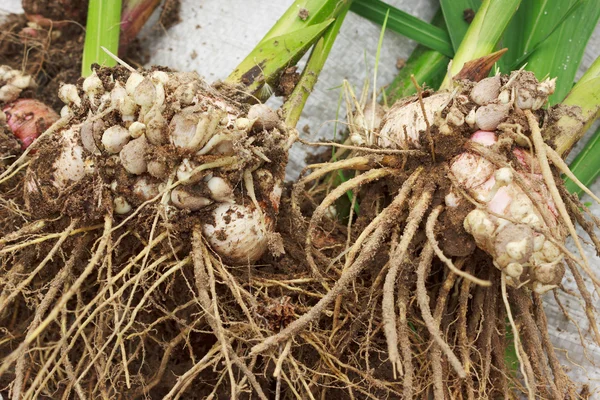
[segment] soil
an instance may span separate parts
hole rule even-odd
[[[60,28],[31,27],[25,15],[10,14],[0,28],[0,65],[7,65],[15,69],[21,70],[33,76],[38,84],[38,89],[24,91],[20,96],[26,98],[35,98],[42,101],[58,112],[64,105],[57,95],[58,89],[62,83],[76,83],[81,75],[81,55],[83,50],[84,38],[83,25],[75,20],[66,21]],[[141,47],[140,42],[136,39],[129,46],[126,54],[120,56],[129,64],[139,66],[144,65],[148,58],[147,52]],[[64,17],[64,13],[60,13],[63,3],[53,1],[41,2],[36,0],[28,3],[40,12],[44,12],[50,15],[60,14]]]
[[[159,18],[159,22],[165,29],[169,29],[177,24],[181,21],[180,13],[181,7],[181,0],[166,0],[163,5],[163,7]]]

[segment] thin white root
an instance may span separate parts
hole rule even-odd
[[[383,288],[382,311],[383,327],[387,343],[389,360],[392,364],[393,368],[394,379],[396,379],[396,372],[403,376],[402,361],[399,354],[397,327],[394,298],[396,279],[400,268],[403,264],[411,242],[429,206],[433,194],[433,190],[423,192],[418,201],[410,212],[408,216],[402,237],[390,258],[390,268],[386,276]]]
[[[420,156],[426,153],[420,150],[402,149],[396,149],[376,148],[360,146],[348,145],[338,143],[334,142],[311,142],[300,139],[298,141],[306,145],[316,147],[329,146],[336,147],[349,150],[362,151],[366,153],[381,154],[400,154]]]
[[[344,266],[344,270],[351,265],[366,238],[372,233],[381,222],[386,215],[385,213],[379,213],[371,222],[361,233],[352,246],[347,254],[346,261]],[[412,187],[416,181],[423,169],[419,167],[415,170],[411,176],[407,179],[406,184],[408,187]],[[405,198],[401,200],[404,202]]]
[[[206,313],[206,318],[215,334],[219,340],[222,353],[226,361],[231,382],[232,388],[232,393],[237,393],[235,378],[230,363],[229,358],[241,370],[250,382],[258,397],[263,400],[268,400],[256,378],[243,361],[236,354],[224,332],[220,319],[218,311],[218,304],[216,297],[215,283],[211,268],[207,268],[207,262],[210,262],[210,258],[204,245],[200,227],[195,227],[193,233],[193,239],[192,243],[193,253],[194,272],[196,284],[198,290],[200,303]],[[207,289],[210,289],[215,301],[211,300]]]
[[[466,378],[466,373],[462,364],[458,358],[453,352],[447,342],[443,339],[438,327],[437,327],[429,306],[429,297],[426,291],[425,282],[426,276],[429,270],[433,257],[434,252],[431,245],[427,242],[421,253],[421,258],[417,272],[417,298],[422,317],[430,334],[434,340],[442,350],[457,374],[462,378]]]
[[[103,254],[110,237],[109,233],[112,225],[112,215],[106,215],[104,221],[104,231],[97,249],[85,268],[69,289],[60,299],[48,315],[39,325],[36,329],[29,333],[17,348],[4,359],[0,369],[0,375],[3,375],[22,352],[25,349],[50,325],[69,301],[77,292],[88,276],[92,273],[98,262]]]
[[[431,213],[426,222],[426,234],[429,242],[432,246],[434,251],[439,259],[444,262],[453,273],[475,284],[486,287],[492,286],[490,281],[477,278],[468,273],[457,268],[449,258],[444,255],[437,242],[434,230],[438,217],[444,207],[439,204]]]
[[[0,310],[4,310],[17,295],[23,291],[46,265],[47,263],[51,261],[56,253],[75,228],[79,220],[75,218],[71,223],[63,232],[58,235],[58,241],[48,253],[46,256],[35,269],[27,274],[27,278],[20,282],[18,286],[10,291],[9,296],[0,296]],[[2,294],[5,295],[4,291]]]
[[[600,199],[575,176],[572,172],[569,167],[560,156],[551,146],[545,145],[547,155],[554,165],[563,173],[576,184],[595,201],[600,204]]]
[[[273,377],[279,378],[281,374],[282,370],[283,363],[289,353],[291,349],[292,340],[288,340],[286,344],[278,358],[277,361],[275,369],[273,373]]]

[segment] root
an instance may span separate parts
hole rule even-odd
[[[7,371],[11,364],[24,354],[25,349],[37,338],[62,311],[67,303],[77,292],[85,280],[93,271],[100,258],[103,254],[110,236],[108,233],[112,225],[112,215],[105,216],[104,233],[96,250],[93,256],[88,263],[84,270],[69,289],[60,299],[46,318],[40,323],[38,327],[28,334],[20,345],[4,359],[2,365],[0,365],[0,375],[2,375]]]
[[[403,374],[403,395],[405,399],[409,399],[413,398],[413,391],[414,369],[412,361],[413,356],[410,342],[408,334],[407,307],[409,294],[409,288],[401,284],[398,291],[398,317],[399,327],[398,331],[400,348],[402,355],[404,376]]]
[[[315,262],[312,254],[313,250],[312,242],[313,234],[316,228],[317,223],[321,220],[328,209],[338,198],[344,195],[347,191],[352,190],[366,183],[374,181],[394,173],[391,169],[381,168],[383,169],[374,169],[357,176],[343,183],[330,192],[318,207],[314,211],[310,221],[306,236],[306,242],[305,253],[309,264],[315,276],[319,276],[320,274],[318,267]]]
[[[217,298],[213,273],[207,262],[210,262],[205,248],[202,241],[202,234],[200,228],[196,227],[193,232],[193,253],[194,271],[200,302],[206,313],[206,318],[213,331],[217,337],[221,345],[221,351],[226,361],[232,386],[232,397],[237,391],[235,380],[229,359],[231,357],[234,363],[245,375],[253,387],[258,397],[264,400],[267,400],[267,398],[253,373],[237,355],[226,337],[219,315]],[[207,289],[210,288],[214,300],[211,300]]]
[[[357,239],[355,240],[353,245],[348,252],[346,258],[346,262],[343,269],[345,269],[353,262],[362,245],[367,237],[380,225],[386,214],[382,212],[377,215],[365,229],[361,233]],[[423,169],[419,168],[414,171],[411,176],[407,179],[406,184],[409,187],[413,187],[417,179],[420,175]]]
[[[27,274],[27,278],[23,279],[16,288],[12,289],[10,294],[6,294],[3,292],[0,298],[0,310],[5,309],[15,297],[25,289],[42,269],[46,266],[47,263],[51,261],[54,256],[59,250],[65,241],[73,231],[79,220],[75,219],[71,223],[58,237],[58,241],[57,242],[46,256],[34,270]]]
[[[7,243],[18,239],[23,236],[28,235],[34,234],[42,230],[48,223],[44,220],[38,220],[33,222],[22,227],[16,231],[10,233],[1,238],[0,239],[0,246],[4,246]]]
[[[303,220],[303,219],[300,209],[300,199],[304,191],[304,187],[307,183],[321,178],[332,172],[348,169],[361,170],[369,170],[373,165],[374,160],[369,157],[352,157],[352,158],[331,163],[326,163],[309,165],[307,168],[316,169],[312,173],[300,179],[294,186],[292,193],[291,200],[292,210],[294,214],[299,220]]]
[[[51,306],[54,299],[66,281],[70,276],[72,270],[75,263],[81,256],[85,249],[84,245],[88,241],[82,238],[77,243],[69,259],[56,277],[51,281],[50,286],[36,310],[33,320],[28,328],[28,333],[34,331],[39,325],[43,316]],[[25,381],[24,376],[28,358],[26,354],[28,350],[28,345],[22,351],[22,356],[18,358],[15,368],[15,375],[13,387],[13,397],[19,400],[22,386]]]
[[[443,387],[443,378],[441,362],[442,352],[440,346],[436,343],[432,343],[430,354],[430,361],[432,365],[432,375],[434,390],[436,394],[436,398],[443,398],[444,394]],[[441,322],[443,313],[446,307],[448,297],[451,290],[453,288],[457,278],[457,275],[453,273],[448,273],[446,278],[439,291],[435,309],[433,315],[435,322],[435,326],[438,328]]]
[[[537,379],[537,385],[540,389],[540,395],[544,398],[562,398],[554,381],[550,379],[551,374],[543,348],[539,332],[539,328],[534,321],[530,307],[531,302],[524,292],[518,290],[512,290],[515,303],[519,310],[518,318],[525,333],[525,344],[529,349],[529,358],[534,372]]]
[[[397,370],[402,376],[402,365],[399,354],[398,347],[398,341],[394,297],[396,280],[400,267],[404,264],[406,255],[410,244],[431,201],[434,189],[430,188],[429,190],[426,189],[410,212],[408,216],[402,237],[390,258],[390,268],[386,276],[383,289],[382,311],[383,327],[388,347],[388,355],[393,367],[393,375],[395,380]]]
[[[466,378],[466,373],[461,363],[448,344],[442,337],[441,333],[436,325],[429,306],[429,297],[425,286],[425,282],[433,257],[434,251],[431,245],[427,242],[421,253],[421,259],[417,271],[417,298],[423,319],[430,334],[436,343],[442,350],[448,359],[450,363],[460,378]]]
[[[165,395],[164,400],[170,400],[174,398],[179,398],[180,394],[191,384],[197,375],[207,368],[217,363],[220,359],[218,352],[222,353],[220,345],[214,345],[192,368],[178,378],[176,383],[170,391]]]
[[[381,223],[364,246],[363,250],[351,266],[345,270],[338,280],[327,294],[315,305],[307,312],[278,333],[265,339],[264,341],[254,346],[251,351],[251,355],[259,354],[274,346],[281,344],[297,334],[318,318],[333,301],[345,290],[346,286],[356,278],[374,256],[377,250],[390,233],[392,227],[396,223],[408,194],[411,190],[409,178],[403,185],[399,193],[388,207],[383,212],[386,216],[382,218]]]
[[[349,150],[359,151],[367,153],[378,154],[394,154],[411,155],[420,156],[425,154],[422,150],[402,149],[398,149],[376,148],[360,146],[347,145],[334,142],[312,142],[306,141],[302,139],[298,139],[299,142],[306,145],[314,147],[330,146],[344,149]]]
[[[490,287],[491,282],[487,280],[483,280],[473,276],[455,267],[452,261],[444,255],[437,242],[434,231],[438,216],[443,209],[443,205],[438,205],[431,213],[426,224],[426,233],[428,240],[436,254],[437,257],[444,262],[453,273],[475,284],[486,287]]]
[[[595,308],[593,300],[591,295],[586,286],[583,278],[581,274],[577,268],[572,261],[566,259],[565,261],[573,276],[580,294],[584,301],[585,305],[585,312],[594,333],[594,337],[596,344],[600,345],[600,331],[598,330],[598,326],[595,314]]]
[[[578,223],[584,230],[588,235],[594,246],[596,250],[597,255],[600,251],[600,240],[596,234],[594,229],[594,225],[590,222],[585,219],[585,217],[579,208],[581,203],[572,199],[565,189],[561,190],[566,197],[565,197],[568,204],[569,210],[575,218]]]
[[[557,168],[576,184],[576,185],[598,203],[600,204],[600,199],[575,176],[571,171],[568,165],[564,161],[561,157],[551,146],[545,145],[546,154],[550,160],[555,166]]]
[[[497,285],[493,285],[485,292],[485,306],[486,308],[485,317],[483,321],[483,331],[481,337],[483,354],[481,355],[482,371],[482,376],[480,380],[479,391],[481,393],[485,393],[490,375],[492,362],[493,340],[497,315],[497,298],[498,292]],[[490,278],[497,277],[498,272],[495,270],[490,270]],[[499,279],[490,279],[497,283]]]
[[[576,396],[574,388],[566,375],[562,366],[556,356],[555,351],[548,332],[548,325],[546,315],[543,306],[541,296],[533,291],[532,293],[533,305],[533,313],[540,333],[543,346],[552,370],[556,387],[559,392],[564,396],[566,395],[569,398],[575,398]]]
[[[460,354],[463,366],[466,372],[465,386],[464,385],[468,400],[474,400],[474,396],[473,379],[470,372],[471,372],[470,344],[467,332],[468,324],[467,314],[468,310],[468,302],[471,295],[470,290],[471,280],[464,279],[461,283],[460,287],[458,315],[456,333],[458,338],[457,343],[460,350]],[[469,264],[468,269],[472,271],[473,266]]]
[[[519,330],[514,321],[507,295],[506,277],[503,272],[501,275],[501,286],[502,296],[507,314],[513,333],[515,350],[520,366],[526,388],[528,392],[528,400],[535,400],[535,393],[533,385],[535,383],[534,380],[532,368],[529,360],[521,345]]]

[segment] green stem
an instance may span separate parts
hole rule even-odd
[[[263,102],[270,97],[271,91],[266,89],[276,84],[282,71],[286,68],[296,63],[305,53],[323,34],[334,21],[337,16],[348,6],[350,0],[296,0],[253,50],[236,68],[225,81],[231,84],[243,85],[249,95],[254,96]]]
[[[447,89],[452,87],[451,78],[461,71],[466,62],[480,58],[492,53],[513,16],[520,4],[522,0],[484,0],[468,29],[466,34],[457,51],[453,60],[450,70],[450,76],[446,77],[441,87]]]
[[[314,46],[309,59],[295,88],[283,105],[283,112],[286,124],[291,127],[295,127],[300,117],[305,104],[317,81],[319,75],[325,63],[351,4],[350,0],[344,6],[338,15],[334,23],[328,27],[324,34],[317,42]]]
[[[95,63],[105,66],[113,66],[117,63],[100,48],[103,47],[116,54],[118,52],[121,14],[121,0],[90,0],[89,3],[82,66],[82,76],[89,76],[92,72],[91,65]]]

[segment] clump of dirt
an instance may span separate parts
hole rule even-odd
[[[75,23],[85,25],[89,0],[22,0],[22,6],[28,19],[29,20],[43,26],[58,25],[64,25],[68,23]]]
[[[163,5],[161,13],[159,18],[159,22],[165,29],[169,29],[177,24],[181,22],[180,12],[181,12],[181,0],[166,0]]]

